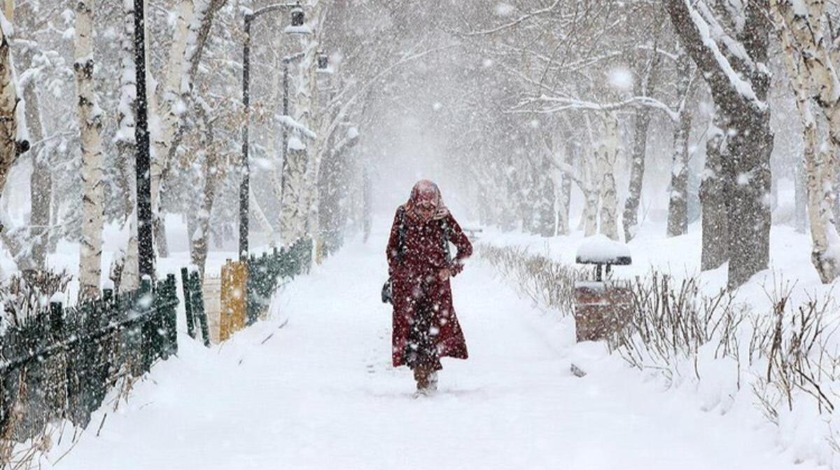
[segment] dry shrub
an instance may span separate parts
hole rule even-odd
[[[544,257],[528,253],[527,249],[519,247],[507,247],[501,248],[480,244],[477,250],[480,256],[488,261],[505,276],[513,280],[522,293],[532,299],[536,304],[558,310],[563,315],[572,315],[574,310],[574,291],[575,283],[586,278],[585,270],[567,266],[563,264]]]
[[[685,359],[696,359],[699,349],[708,343],[716,342],[714,358],[729,357],[738,358],[738,329],[745,318],[746,311],[743,306],[736,306],[732,293],[722,290],[716,295],[709,297],[702,294],[697,278],[689,278],[678,281],[668,275],[652,270],[647,278],[638,278],[629,285],[633,300],[632,313],[625,328],[619,331],[609,342],[611,349],[616,351],[633,366],[640,368],[653,368],[663,370],[669,378],[677,372],[676,367]],[[696,366],[694,374],[699,378]]]
[[[0,301],[3,307],[3,316],[6,322],[13,326],[21,326],[25,321],[47,307],[50,299],[56,292],[65,292],[72,277],[66,271],[56,272],[48,270],[29,270],[12,276],[5,285],[0,286]]]
[[[677,280],[668,275],[652,270],[646,278],[638,278],[628,284],[633,300],[632,314],[625,326],[608,339],[609,347],[636,368],[659,370],[667,379],[672,380],[682,364],[692,364],[697,380],[701,380],[698,365],[700,349],[713,344],[713,359],[730,358],[738,363],[738,389],[742,385],[741,369],[751,369],[756,377],[749,384],[758,399],[759,407],[769,421],[778,424],[780,413],[793,410],[794,406],[815,406],[820,414],[831,415],[840,396],[840,355],[833,337],[838,327],[837,320],[827,320],[835,307],[831,292],[820,298],[811,298],[795,307],[791,305],[792,285],[774,282],[771,292],[764,288],[772,307],[770,312],[758,312],[735,301],[735,293],[724,290],[710,296],[703,292],[696,277]],[[506,276],[516,282],[521,291],[542,306],[556,308],[565,315],[574,312],[574,284],[586,277],[585,272],[527,252],[524,248],[502,248],[480,245],[477,252]],[[831,432],[826,441],[835,451],[840,452],[840,436]],[[749,341],[742,349],[741,341]]]
[[[833,312],[834,304],[830,293],[820,299],[810,298],[796,307],[790,307],[791,285],[775,284],[772,292],[766,292],[773,306],[772,314],[756,320],[751,343],[751,356],[765,368],[753,385],[753,390],[767,419],[777,424],[782,407],[792,412],[797,402],[797,397],[810,397],[820,413],[833,413],[838,396],[831,386],[840,382],[840,361],[833,338],[838,326],[837,321],[829,322],[829,314]],[[829,441],[832,446],[840,449],[833,435]]]

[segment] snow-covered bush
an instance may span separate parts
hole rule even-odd
[[[696,389],[705,410],[717,409],[725,414],[743,393],[752,394],[758,411],[778,428],[784,441],[798,443],[801,450],[820,460],[829,460],[831,452],[840,453],[840,436],[832,423],[840,396],[840,345],[834,336],[837,326],[833,314],[836,306],[830,294],[794,305],[791,299],[792,286],[780,283],[765,290],[773,309],[759,310],[737,301],[737,292],[724,290],[712,295],[704,292],[697,277],[678,279],[653,269],[650,274],[625,284],[633,294],[633,313],[624,326],[607,339],[608,347],[634,367],[660,375],[668,386],[677,387],[688,384]],[[574,313],[574,283],[585,276],[583,271],[528,252],[525,248],[510,247],[502,248],[479,245],[476,253],[496,267],[502,274],[515,282],[522,292],[543,307],[554,309],[564,316]],[[814,431],[820,438],[805,443]]]
[[[20,326],[28,318],[43,310],[48,306],[50,298],[58,292],[65,292],[72,277],[65,271],[56,272],[48,270],[28,270],[11,277],[6,284],[0,286],[0,305],[2,305],[2,312],[0,312],[0,322],[8,326]]]
[[[568,266],[541,256],[529,254],[525,248],[508,247],[502,248],[479,244],[477,250],[479,256],[491,263],[505,275],[515,280],[521,292],[529,297],[537,304],[558,310],[563,315],[572,315],[574,307],[573,303],[575,282],[586,278],[586,272],[582,269]]]

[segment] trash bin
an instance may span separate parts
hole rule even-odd
[[[575,286],[575,301],[574,314],[576,326],[576,341],[594,341],[604,339],[624,326],[631,319],[633,298],[631,289],[620,281],[603,280],[603,270],[605,266],[608,276],[613,265],[631,265],[630,252],[626,245],[609,239],[603,236],[590,237],[579,249],[575,261],[580,264],[591,264],[596,266],[594,281],[578,281]]]

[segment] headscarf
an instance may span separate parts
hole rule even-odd
[[[412,189],[410,197],[405,206],[406,212],[410,217],[420,220],[421,218],[416,209],[419,203],[424,203],[431,202],[435,208],[432,218],[434,220],[439,220],[444,218],[449,215],[449,211],[444,203],[438,186],[433,182],[429,180],[421,180],[416,183]]]

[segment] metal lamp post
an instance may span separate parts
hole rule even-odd
[[[294,4],[278,4],[267,6],[245,15],[244,22],[245,42],[243,50],[243,93],[244,121],[242,129],[242,177],[239,195],[240,200],[239,229],[239,259],[244,260],[248,257],[249,211],[250,175],[249,160],[250,93],[250,61],[251,25],[254,20],[268,13],[278,11],[291,10],[291,27],[302,27],[304,23],[304,13],[299,3]]]
[[[148,127],[148,106],[146,92],[146,81],[144,0],[134,0],[134,20],[135,34],[134,41],[136,77],[136,123],[135,128],[136,150],[136,191],[139,271],[141,278],[147,276],[154,280],[154,255],[152,231],[151,191],[150,172],[150,143]]]

